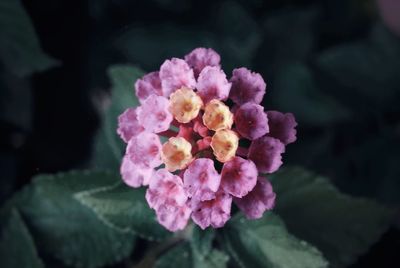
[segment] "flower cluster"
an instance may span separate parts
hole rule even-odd
[[[190,218],[203,229],[209,226],[216,228],[221,227],[230,219],[232,201],[250,219],[257,219],[274,206],[275,194],[269,181],[259,174],[275,172],[282,164],[281,156],[286,145],[296,140],[296,121],[291,113],[284,114],[276,111],[265,111],[260,104],[266,91],[266,85],[261,75],[244,68],[234,69],[229,81],[220,66],[220,57],[213,49],[197,48],[182,59],[174,58],[165,61],[161,66],[159,71],[149,73],[136,81],[135,90],[141,105],[135,108],[129,108],[118,117],[119,124],[117,132],[127,144],[126,151],[121,167],[122,179],[131,187],[147,186],[146,199],[150,207],[155,210],[159,222],[170,231],[176,231],[184,228]],[[162,143],[160,137],[168,138]]]

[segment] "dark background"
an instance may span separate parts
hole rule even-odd
[[[285,112],[293,112],[299,122],[297,143],[289,147],[284,157],[286,163],[305,166],[310,169],[331,178],[341,190],[353,195],[369,197],[395,208],[399,208],[400,194],[400,31],[392,24],[382,24],[381,15],[374,1],[351,0],[323,1],[263,1],[259,0],[215,1],[154,0],[144,1],[112,0],[62,1],[22,1],[31,19],[44,51],[60,62],[58,66],[25,78],[10,77],[6,79],[10,89],[0,96],[4,113],[0,120],[1,202],[27,183],[33,175],[89,167],[93,138],[101,123],[99,103],[107,99],[109,83],[106,73],[107,67],[116,63],[130,63],[149,71],[156,70],[165,58],[180,57],[199,46],[211,47],[221,54],[223,67],[228,75],[234,67],[245,66],[262,74],[267,83],[267,93],[263,103],[266,109],[278,109]],[[400,262],[395,254],[400,248],[399,220],[353,267],[379,267]],[[7,75],[6,66],[1,66],[2,74]]]

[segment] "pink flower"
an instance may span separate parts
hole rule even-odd
[[[184,229],[190,218],[203,229],[209,227],[220,228],[230,219],[232,199],[249,219],[261,218],[265,211],[272,209],[275,199],[271,184],[266,179],[259,177],[260,173],[272,173],[281,166],[286,145],[296,140],[296,122],[293,115],[272,111],[264,112],[264,108],[260,105],[265,92],[266,85],[260,74],[254,73],[245,68],[235,69],[229,82],[220,65],[220,57],[213,49],[197,48],[185,56],[185,60],[174,58],[167,60],[161,65],[160,70],[145,75],[135,83],[136,93],[141,103],[140,107],[127,109],[118,119],[118,133],[127,144],[126,152],[123,158],[120,170],[122,178],[126,184],[132,187],[148,186],[146,193],[146,199],[149,205],[155,212],[158,222],[172,232]],[[249,147],[243,146],[248,143],[244,139],[252,141]],[[165,138],[161,145],[160,137]]]
[[[165,97],[169,97],[170,94],[183,87],[190,88],[195,88],[196,82],[193,71],[185,61],[181,59],[175,58],[170,59],[172,60],[167,60],[161,65],[160,72],[160,76],[163,94]]]
[[[256,185],[258,173],[256,166],[251,160],[246,160],[240,157],[235,157],[230,161],[225,163],[222,169],[221,180],[221,188],[226,192],[233,196],[241,198],[249,193],[254,187]]]
[[[231,92],[230,93],[230,97],[235,103],[240,105],[245,103],[250,102],[258,104],[261,102],[266,90],[266,84],[263,79],[261,75],[257,73],[254,73],[247,69],[242,67],[243,68],[234,69],[232,73],[232,78],[229,80],[232,84]]]
[[[197,48],[190,52],[189,54],[185,55],[185,60],[193,70],[196,77],[197,78],[202,70],[207,66],[220,66],[220,58],[219,54],[214,51],[213,49],[209,48],[208,49],[204,48]]]
[[[206,227],[210,226],[217,228],[223,227],[225,223],[229,220],[230,216],[231,207],[232,201],[232,197],[228,194],[222,191],[217,193],[215,198],[211,200],[203,201],[192,200],[192,217],[193,221],[203,229],[208,228]]]
[[[143,126],[146,131],[151,132],[158,133],[169,129],[171,123],[173,119],[172,115],[169,110],[169,102],[167,98],[160,96],[150,95],[143,103],[138,109],[138,119],[139,123]]]
[[[277,139],[265,136],[253,141],[251,144],[249,149],[248,158],[252,160],[256,165],[259,171],[265,173],[272,173],[276,171],[282,164],[282,159],[281,154],[285,152],[285,148],[284,144]]]
[[[246,103],[238,108],[235,113],[235,122],[237,131],[245,138],[252,140],[259,138],[265,135],[269,131],[268,120],[266,113],[264,113],[263,107],[260,105],[252,103]]]
[[[118,127],[117,132],[120,136],[126,143],[134,136],[135,136],[144,131],[144,129],[142,125],[138,122],[137,115],[137,109],[129,108],[128,107],[118,118]]]
[[[157,95],[161,96],[162,94],[161,81],[159,76],[159,72],[152,72],[145,75],[140,79],[137,80],[135,84],[135,89],[136,95],[140,102],[142,103],[145,99],[151,95]]]
[[[272,209],[275,203],[275,199],[276,195],[273,191],[271,183],[265,178],[259,177],[256,185],[252,191],[242,198],[235,198],[234,201],[241,211],[245,214],[248,219],[257,219],[262,217],[264,212]]]
[[[231,84],[227,81],[225,73],[218,67],[212,66],[206,66],[201,72],[198,78],[196,87],[199,95],[202,99],[205,104],[214,99],[221,100],[225,100],[228,98],[231,86]]]
[[[214,162],[210,159],[203,158],[199,158],[194,161],[188,168],[184,174],[184,185],[188,196],[201,201],[213,199],[219,187],[220,183],[221,177],[215,169],[214,166]]]
[[[292,113],[288,113],[284,114],[277,111],[268,111],[267,114],[269,127],[269,131],[268,136],[270,136],[279,139],[282,143],[286,145],[295,141],[296,141],[296,129],[297,123]]]

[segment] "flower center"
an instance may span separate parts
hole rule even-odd
[[[211,146],[213,150],[213,152],[218,161],[223,162],[223,163],[228,161],[232,159],[235,155],[238,147],[238,143],[239,139],[237,134],[233,131],[228,129],[224,129],[216,132],[212,138],[211,142]]]
[[[203,122],[206,127],[212,130],[217,131],[223,129],[230,129],[233,123],[233,114],[230,112],[229,107],[220,101],[216,99],[212,100],[206,105],[203,117]]]
[[[190,143],[186,139],[182,137],[171,137],[167,142],[163,144],[161,152],[161,157],[167,169],[172,172],[184,168],[193,160],[191,152],[192,147]]]
[[[191,89],[183,87],[183,88],[177,90],[170,95],[170,104],[169,109],[172,114],[177,121],[181,123],[187,123],[198,116],[200,110],[203,106],[203,103],[200,97]]]

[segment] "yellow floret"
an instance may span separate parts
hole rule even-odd
[[[191,151],[192,147],[190,143],[185,139],[181,137],[171,137],[167,142],[163,144],[161,154],[162,159],[168,171],[172,172],[181,169],[185,168],[192,160],[192,156]]]
[[[220,101],[216,99],[215,99],[213,100],[212,100],[206,105],[205,110],[203,117],[203,122],[205,126],[209,129],[216,131],[223,129],[230,129],[233,123],[233,114],[230,112],[229,107]]]
[[[189,123],[192,119],[196,118],[199,112],[203,105],[201,98],[191,89],[184,87],[180,88],[170,95],[170,111],[173,115],[176,120],[181,123]]]
[[[224,163],[230,160],[235,156],[238,146],[239,137],[238,136],[234,131],[228,129],[224,129],[222,130],[218,130],[213,136],[211,142],[211,146],[213,150],[213,152],[218,161]]]

